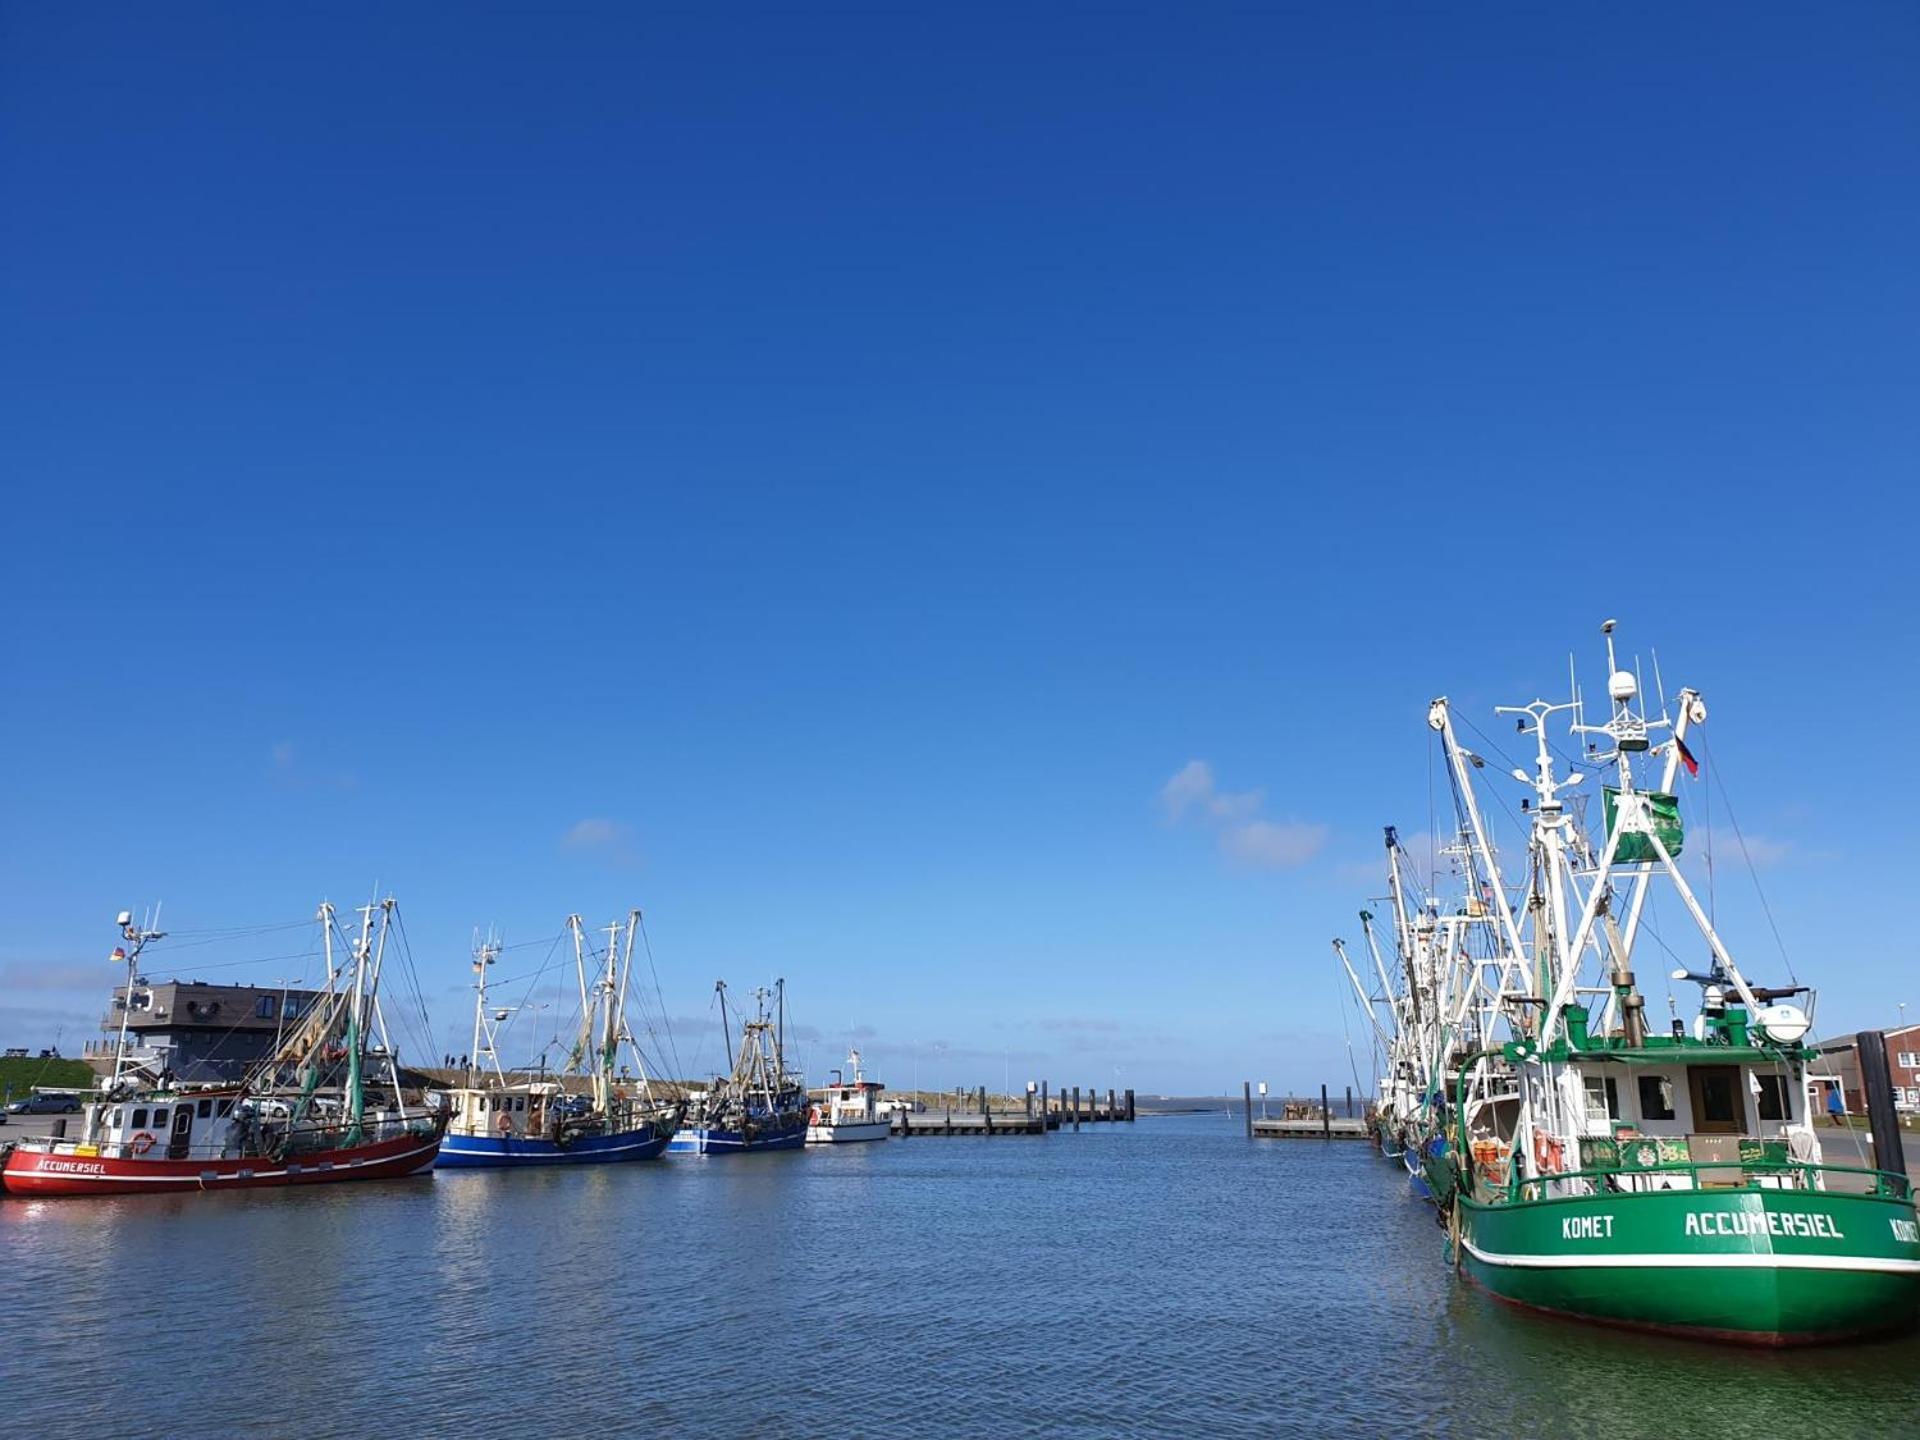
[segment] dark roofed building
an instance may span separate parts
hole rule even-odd
[[[131,987],[131,1003],[125,986],[116,987],[102,1029],[105,1039],[87,1043],[85,1057],[99,1074],[110,1073],[124,1017],[129,1055],[181,1080],[239,1079],[254,1063],[271,1053],[282,1034],[318,999],[321,992],[243,985],[219,985],[196,981],[138,982]]]

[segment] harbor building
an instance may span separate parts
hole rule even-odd
[[[1895,1107],[1902,1112],[1920,1113],[1920,1023],[1886,1030],[1884,1034]],[[1826,1042],[1819,1047],[1824,1071],[1838,1080],[1847,1110],[1858,1115],[1865,1112],[1866,1102],[1859,1064],[1857,1034],[1848,1034]],[[1823,1093],[1815,1098],[1823,1107],[1827,1098]]]
[[[97,1073],[110,1075],[124,1019],[129,1058],[180,1081],[237,1080],[257,1061],[270,1053],[284,1034],[323,992],[275,987],[209,984],[199,980],[146,982],[116,987],[101,1026],[104,1038],[86,1043],[84,1057]]]

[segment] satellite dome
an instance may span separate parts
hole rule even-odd
[[[1632,673],[1622,670],[1617,670],[1611,676],[1609,682],[1609,693],[1614,701],[1622,703],[1632,700],[1637,692],[1637,683]]]

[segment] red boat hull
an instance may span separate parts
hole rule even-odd
[[[25,1196],[64,1196],[153,1193],[400,1178],[426,1170],[435,1162],[442,1137],[409,1134],[375,1143],[279,1160],[264,1156],[213,1160],[179,1160],[73,1155],[15,1148],[0,1175],[0,1187],[10,1194]]]

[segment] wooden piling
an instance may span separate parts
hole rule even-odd
[[[1131,1087],[1125,1090],[1126,1114],[1126,1119],[1130,1124],[1136,1120],[1135,1101],[1135,1093]]]
[[[1243,1086],[1243,1101],[1245,1132],[1248,1139],[1253,1137],[1253,1114],[1251,1102],[1252,1094],[1251,1081],[1244,1081]]]
[[[1049,1124],[1050,1112],[1049,1082],[1044,1080],[1040,1084],[1040,1111],[1043,1133]]]
[[[1327,1087],[1324,1083],[1321,1087],[1321,1101],[1323,1138],[1331,1139],[1331,1120]]]
[[[1108,1090],[1108,1110],[1107,1119],[1110,1124],[1118,1120],[1116,1097],[1116,1091],[1111,1086]]]
[[[1075,1086],[1072,1090],[1072,1127],[1076,1133],[1080,1127],[1080,1087]]]

